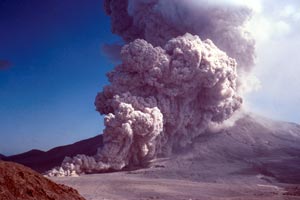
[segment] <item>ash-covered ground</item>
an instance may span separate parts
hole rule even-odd
[[[187,147],[178,151],[170,157],[160,158],[153,161],[148,168],[126,171],[86,175],[78,177],[66,177],[52,178],[52,180],[74,187],[87,199],[105,199],[109,200],[128,199],[132,200],[161,199],[173,199],[177,200],[192,199],[277,199],[300,199],[299,193],[300,175],[300,126],[292,123],[274,121],[251,114],[245,115],[231,127],[206,133],[199,136]]]

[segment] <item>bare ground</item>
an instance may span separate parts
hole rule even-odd
[[[233,199],[248,200],[252,199],[273,200],[287,200],[300,199],[300,126],[292,123],[278,122],[251,115],[245,115],[231,127],[217,131],[208,132],[194,139],[188,147],[179,149],[170,157],[158,159],[152,162],[149,168],[121,172],[98,174],[85,175],[78,177],[53,178],[54,181],[74,187],[88,200],[148,200],[153,199],[176,200],[218,200]]]
[[[125,172],[118,172],[120,173],[102,174],[86,175],[79,177],[52,178],[57,182],[65,184],[76,189],[88,200],[150,200],[154,199],[167,200],[223,200],[227,199],[242,200],[256,200],[260,199],[265,200],[287,200],[300,199],[299,194],[295,194],[291,187],[289,192],[284,187],[284,185],[279,186],[275,184],[265,183],[258,184],[253,182],[245,183],[222,183],[222,181],[216,181],[216,183],[206,182],[198,182],[186,180],[182,180],[158,178],[147,178],[133,174],[129,174]]]

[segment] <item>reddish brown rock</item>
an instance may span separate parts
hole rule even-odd
[[[72,188],[68,187],[64,185],[57,184],[50,180],[44,177],[40,174],[22,165],[16,163],[0,161],[0,199],[3,200],[61,200],[59,199],[68,200],[84,200],[84,198],[79,195],[78,191]]]

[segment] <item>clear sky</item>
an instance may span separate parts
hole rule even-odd
[[[96,95],[107,82],[105,73],[111,70],[114,64],[104,54],[100,48],[105,44],[111,44],[122,41],[118,37],[111,34],[109,18],[105,15],[102,6],[102,0],[0,0],[0,60],[9,61],[10,66],[0,67],[0,153],[9,155],[35,149],[47,150],[53,147],[70,143],[96,135],[103,131],[103,118],[95,111],[94,100]],[[258,8],[259,12],[252,29],[258,43],[257,53],[258,57],[257,67],[253,74],[260,79],[260,90],[247,95],[246,106],[249,110],[287,121],[300,122],[300,93],[299,86],[300,62],[299,49],[300,11],[299,2],[290,0],[274,4],[275,0],[263,5],[266,9]]]
[[[7,60],[11,62],[10,68],[0,70],[0,153],[10,155],[35,148],[42,149],[48,149],[55,146],[74,142],[101,133],[103,128],[103,119],[95,110],[94,101],[95,96],[107,82],[105,73],[111,70],[113,65],[101,52],[101,44],[114,42],[121,40],[111,34],[109,18],[104,13],[102,7],[102,1],[96,0],[24,0],[0,0],[0,60]]]

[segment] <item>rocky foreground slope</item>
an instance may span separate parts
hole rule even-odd
[[[75,189],[73,189],[64,185],[57,184],[44,177],[38,173],[22,165],[10,162],[0,161],[0,199],[3,200],[57,200],[61,199],[66,200],[84,200]]]

